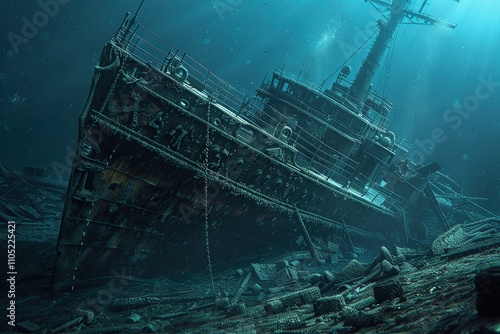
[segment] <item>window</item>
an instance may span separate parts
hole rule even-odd
[[[283,85],[282,91],[286,92],[288,89],[289,85],[286,81]]]

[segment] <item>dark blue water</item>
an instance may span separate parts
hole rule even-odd
[[[403,25],[390,53],[388,65],[383,65],[373,83],[381,92],[385,90],[395,106],[391,114],[393,131],[414,143],[413,158],[423,163],[438,161],[445,172],[458,180],[471,195],[491,198],[489,204],[493,210],[500,191],[500,155],[497,148],[500,144],[500,23],[500,1],[493,0],[471,1],[435,0],[426,9],[427,13],[459,25],[455,30],[435,26]],[[94,65],[103,46],[114,35],[126,11],[135,11],[139,0],[77,1],[60,0],[58,7],[49,8],[50,15],[43,15],[42,2],[22,0],[5,3],[0,16],[1,28],[0,109],[0,160],[15,170],[24,166],[45,167],[48,174],[54,173],[53,166],[66,166],[76,145],[78,118],[87,96]],[[383,17],[371,5],[361,0],[342,1],[338,0],[265,0],[171,1],[147,0],[139,20],[161,36],[188,53],[218,75],[243,91],[251,93],[259,86],[267,71],[271,71],[282,61],[326,79],[359,48],[360,52],[348,63],[356,72],[371,43],[361,46],[374,31],[377,19]],[[39,24],[34,29],[24,28],[27,22]],[[439,144],[435,140],[435,130],[439,133]],[[385,84],[385,75],[388,71],[390,80]]]

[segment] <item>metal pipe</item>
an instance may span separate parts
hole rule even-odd
[[[133,35],[134,35],[136,31],[132,32],[132,29],[136,23],[138,15],[145,1],[146,0],[142,0],[133,18],[130,20],[125,32],[123,39],[122,46],[125,50],[127,48]]]
[[[141,9],[145,1],[146,0],[142,0],[141,3],[138,8],[134,16],[133,20],[136,20]]]
[[[468,202],[473,205],[482,210],[488,214],[494,217],[498,217],[498,216],[484,208],[468,199],[467,200]]]
[[[449,198],[473,200],[482,201],[486,201],[490,200],[488,198],[472,197],[457,195],[435,195],[436,197],[443,198]]]
[[[115,38],[117,38],[119,34],[125,26],[130,16],[130,12],[127,12],[125,15],[125,16],[115,36]],[[121,39],[119,42],[121,43]]]
[[[348,239],[349,249],[350,247],[349,251],[350,251],[355,254],[354,245],[351,238],[349,231],[343,218],[341,218],[340,221],[341,221],[346,234]]]
[[[422,13],[428,1],[429,0],[424,0],[424,1],[421,6],[419,10],[419,13]]]
[[[296,205],[294,205],[295,210],[298,217],[302,232],[305,241],[309,248],[312,258],[319,263],[320,263],[319,255],[318,254],[313,244],[312,243],[310,236],[306,228],[299,211]]]

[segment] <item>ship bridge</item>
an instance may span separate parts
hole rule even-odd
[[[342,71],[335,82],[329,83],[311,74],[282,62],[270,78],[265,78],[257,93],[264,97],[278,97],[287,101],[306,111],[306,114],[315,116],[334,128],[340,133],[347,137],[354,138],[362,138],[376,131],[385,132],[388,125],[388,114],[392,108],[392,103],[385,97],[375,92],[371,92],[360,108],[354,105],[348,95],[349,86],[353,83],[346,78],[346,71]],[[331,87],[324,89],[325,85]]]

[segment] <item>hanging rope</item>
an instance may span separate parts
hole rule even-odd
[[[209,271],[212,287],[214,294],[214,298],[217,298],[217,293],[216,293],[210,254],[209,237],[209,232],[208,209],[208,189],[209,157],[209,149],[211,145],[210,136],[210,120],[211,106],[211,102],[209,99],[207,110],[207,122],[206,143],[204,151],[205,155],[204,164],[204,182],[205,180],[204,189],[204,198],[205,204],[204,208],[205,218],[205,229],[206,245],[208,265]]]

